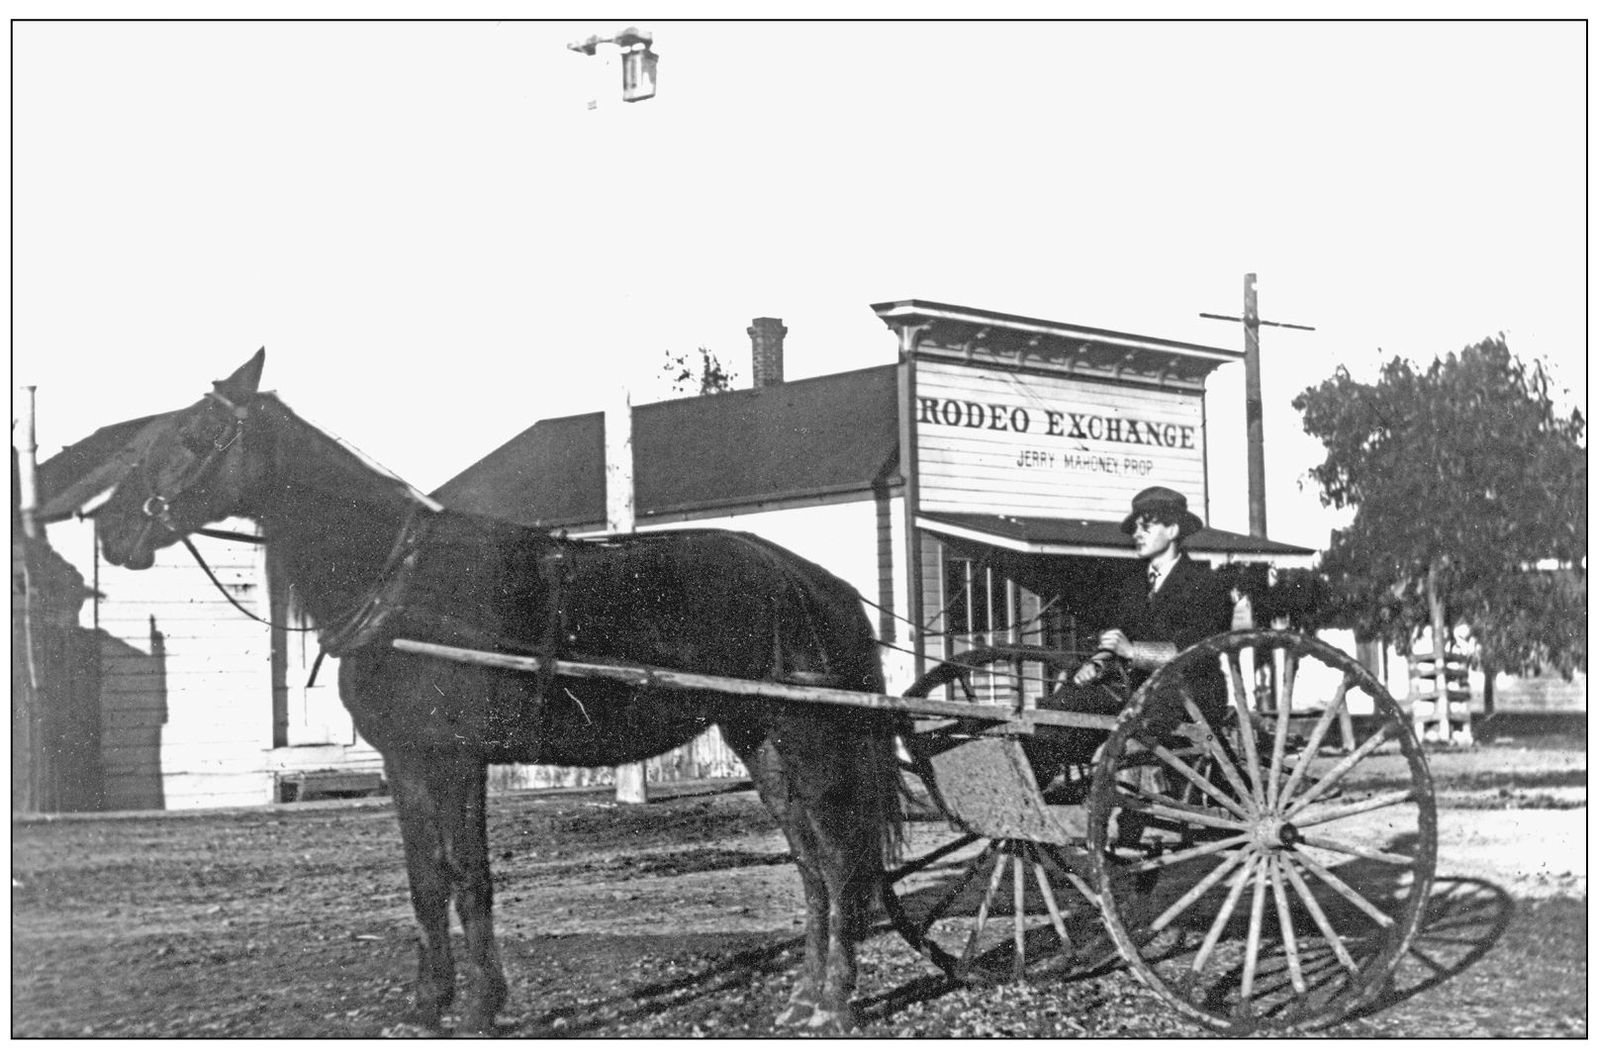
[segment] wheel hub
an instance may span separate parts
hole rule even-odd
[[[1267,815],[1256,824],[1253,829],[1254,842],[1259,846],[1269,850],[1289,850],[1302,840],[1302,834],[1295,825],[1274,815]]]

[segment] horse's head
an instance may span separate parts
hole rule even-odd
[[[96,515],[104,556],[113,564],[144,570],[153,564],[155,552],[205,525],[239,513],[252,473],[246,451],[264,357],[264,347],[227,379],[215,382],[214,389],[192,406],[172,414],[149,435],[134,464]]]

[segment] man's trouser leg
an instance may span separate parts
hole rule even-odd
[[[1040,788],[1046,788],[1068,765],[1090,765],[1096,751],[1107,739],[1107,732],[1094,729],[1050,726],[1039,730],[1022,743]],[[1082,687],[1068,684],[1037,703],[1040,709],[1116,716],[1124,706],[1124,699],[1101,685]]]

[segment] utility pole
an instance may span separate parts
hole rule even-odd
[[[1262,392],[1260,361],[1259,326],[1266,325],[1309,331],[1314,331],[1312,326],[1260,320],[1258,310],[1255,272],[1244,275],[1244,312],[1242,317],[1213,314],[1200,312],[1199,317],[1243,323],[1245,336],[1244,355],[1246,390],[1247,450],[1249,495],[1249,533],[1261,539],[1267,536],[1264,459]]]
[[[635,531],[634,462],[630,392],[623,385],[607,410],[605,418],[607,526],[611,533],[630,533]],[[569,50],[591,57],[595,55],[600,44],[613,44],[620,50],[622,62],[621,98],[625,102],[643,101],[655,97],[658,57],[652,50],[653,33],[628,27],[612,37],[593,36],[567,45]],[[646,763],[641,761],[614,767],[616,799],[618,803],[643,804],[648,802]],[[597,99],[588,103],[589,110],[597,109]]]

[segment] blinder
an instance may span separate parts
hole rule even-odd
[[[249,414],[248,408],[232,401],[218,391],[206,392],[205,397],[220,404],[230,411],[231,419],[223,432],[211,438],[209,448],[200,453],[185,445],[185,450],[198,458],[192,467],[185,469],[169,487],[158,486],[144,473],[148,496],[141,506],[142,515],[174,534],[183,532],[172,519],[172,503],[196,483],[227,450],[242,437]]]

